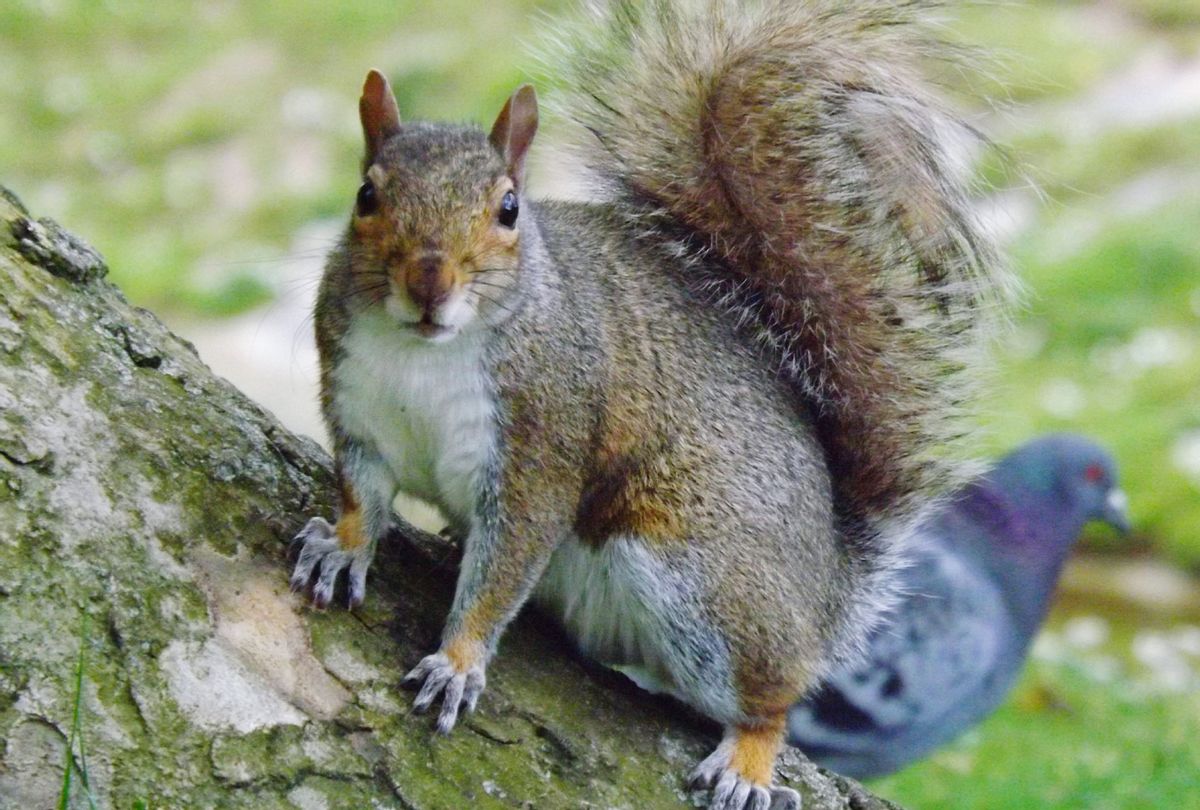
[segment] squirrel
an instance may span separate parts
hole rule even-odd
[[[536,93],[528,84],[512,93],[490,129],[403,121],[386,78],[370,71],[359,99],[366,154],[349,229],[329,256],[315,311],[323,412],[332,437],[341,501],[335,525],[313,517],[299,534],[292,585],[325,607],[345,571],[351,608],[364,600],[366,573],[399,491],[436,504],[463,541],[463,559],[441,646],[406,675],[420,712],[442,699],[436,728],[446,734],[481,695],[489,660],[506,625],[531,598],[560,621],[584,654],[686,703],[723,725],[724,739],[692,774],[692,785],[712,789],[711,808],[798,807],[796,792],[771,784],[789,709],[834,663],[852,656],[890,599],[909,533],[924,507],[958,480],[960,464],[945,449],[956,437],[985,339],[1005,296],[1007,271],[971,212],[966,181],[944,145],[959,123],[924,87],[915,65],[928,52],[914,3],[904,2],[616,0],[560,32],[562,55],[553,62],[568,86],[562,107],[581,135],[575,145],[594,182],[594,201],[533,200],[527,193],[524,166],[540,120]]]

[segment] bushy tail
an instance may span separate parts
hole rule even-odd
[[[835,480],[838,513],[847,537],[870,552],[882,525],[904,522],[958,476],[945,446],[960,431],[958,415],[974,361],[968,357],[1005,293],[1007,275],[971,214],[961,168],[947,153],[948,134],[967,132],[932,99],[916,76],[915,62],[931,52],[914,17],[927,3],[890,0],[844,3],[833,0],[699,0],[620,0],[591,8],[586,21],[563,36],[549,64],[567,89],[562,112],[581,127],[581,151],[590,169],[650,233],[668,233],[692,255],[715,299],[751,327],[811,407]]]

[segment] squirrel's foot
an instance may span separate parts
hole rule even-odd
[[[442,704],[437,723],[438,733],[448,734],[453,728],[463,707],[468,712],[473,711],[486,683],[485,668],[482,662],[467,663],[454,661],[444,652],[440,651],[426,657],[404,677],[403,684],[410,687],[421,685],[413,704],[414,710],[419,713],[427,711],[438,696],[442,695]]]
[[[310,590],[313,604],[320,609],[332,603],[338,576],[347,570],[348,587],[347,601],[349,609],[360,606],[364,602],[366,577],[373,555],[370,543],[362,543],[348,550],[341,532],[322,518],[314,516],[290,543],[289,554],[297,560],[289,583],[293,592]]]
[[[780,732],[772,726],[763,729],[739,728],[729,733],[716,750],[698,765],[689,777],[689,787],[694,789],[709,788],[713,790],[708,810],[801,810],[801,797],[795,790],[770,784],[776,754],[780,745]]]

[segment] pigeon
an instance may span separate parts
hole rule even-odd
[[[901,572],[903,597],[866,642],[867,655],[858,663],[835,671],[788,713],[789,740],[820,765],[858,780],[882,776],[896,771],[951,740],[990,714],[1001,702],[1019,674],[1033,638],[1045,618],[1064,561],[1086,522],[1103,520],[1123,533],[1129,531],[1125,494],[1117,487],[1115,465],[1107,452],[1089,440],[1069,434],[1052,434],[1027,442],[956,493],[916,530],[912,565]]]

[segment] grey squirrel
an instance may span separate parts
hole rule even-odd
[[[486,666],[506,625],[531,597],[560,620],[584,653],[692,706],[725,726],[725,739],[693,773],[693,783],[713,788],[711,808],[794,807],[799,796],[771,782],[789,708],[834,662],[852,655],[888,599],[908,534],[922,507],[957,478],[945,449],[955,433],[979,344],[1007,282],[1001,263],[971,215],[964,186],[941,144],[953,122],[914,76],[923,46],[912,3],[876,0],[862,3],[627,0],[589,9],[581,25],[561,31],[562,57],[554,62],[570,89],[563,108],[582,134],[578,146],[601,198],[594,202],[533,201],[526,193],[523,167],[539,121],[535,92],[526,85],[510,96],[491,129],[403,121],[383,75],[370,72],[359,103],[367,151],[348,233],[330,255],[315,310],[323,409],[333,440],[342,502],[336,526],[314,517],[301,532],[292,583],[324,607],[345,570],[351,607],[364,599],[366,571],[398,490],[436,504],[464,540],[464,556],[441,647],[409,673],[419,711],[442,698],[437,728],[447,733],[482,694]]]

